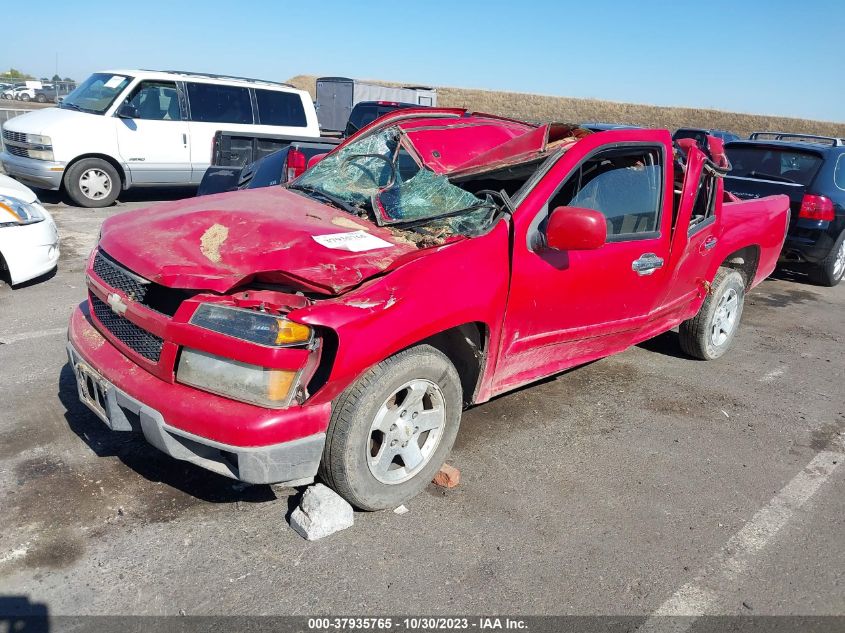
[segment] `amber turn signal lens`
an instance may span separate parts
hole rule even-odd
[[[268,400],[276,402],[287,400],[291,388],[294,382],[296,376],[296,372],[272,369],[268,371],[267,390],[267,396]]]
[[[286,345],[307,342],[311,336],[311,329],[307,326],[284,319],[277,319],[278,329],[275,342],[276,345]]]

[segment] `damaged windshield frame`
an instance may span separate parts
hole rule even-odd
[[[399,127],[394,125],[374,131],[365,137],[354,141],[348,146],[339,148],[334,156],[329,155],[287,186],[289,189],[302,191],[308,195],[323,198],[353,215],[366,216],[380,226],[403,226],[409,228],[447,228],[456,233],[472,233],[485,230],[498,215],[500,207],[489,195],[482,198],[450,181],[447,176],[438,174],[420,162],[414,147],[406,143],[407,137]],[[399,199],[395,208],[384,204],[383,194],[410,183],[421,173],[423,180],[433,180],[428,186],[441,187],[445,198],[454,203],[475,202],[456,208],[438,209],[433,202],[429,210],[422,204],[423,213],[412,217],[395,217],[402,207]],[[390,168],[390,175],[382,186],[378,177],[361,167],[358,177],[344,177],[343,171],[352,163],[368,157],[383,162]],[[443,221],[488,208],[487,218],[465,218],[465,225],[479,224],[475,227],[459,229],[460,221],[453,223],[448,227],[442,227]],[[400,161],[403,150],[413,164],[415,172],[403,182]],[[414,195],[424,198],[428,191],[416,191],[412,187],[406,192],[411,201]],[[384,151],[367,151],[380,142],[384,145]],[[362,183],[361,173],[365,182],[372,182],[372,187]],[[442,225],[439,227],[425,227],[432,223]],[[350,192],[348,198],[340,194]],[[355,191],[356,184],[362,191]]]

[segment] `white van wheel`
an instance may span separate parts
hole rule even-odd
[[[66,191],[71,199],[80,206],[88,208],[103,207],[111,205],[117,197],[121,184],[121,179],[116,169],[108,162],[98,158],[82,159],[74,164],[66,171],[64,179]]]

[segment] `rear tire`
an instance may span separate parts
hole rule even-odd
[[[71,200],[79,206],[87,208],[99,208],[111,205],[116,199],[119,193],[121,185],[121,180],[116,168],[104,160],[95,158],[81,159],[69,167],[64,175],[64,186]]]
[[[831,287],[835,286],[842,280],[845,275],[845,230],[838,237],[828,255],[817,267],[813,267],[809,273],[812,280],[816,283],[824,286]]]
[[[720,268],[711,285],[711,290],[695,317],[682,323],[679,329],[679,341],[684,352],[693,357],[704,360],[713,360],[719,358],[729,349],[739,325],[744,305],[745,284],[742,275],[735,270]]]
[[[42,94],[40,94],[36,96],[36,100],[38,103],[42,103],[42,104],[47,102],[47,97]]]
[[[428,345],[420,345],[401,352],[375,365],[343,392],[334,405],[320,469],[320,477],[339,494],[356,507],[370,511],[396,507],[417,495],[432,479],[444,462],[456,438],[462,411],[462,395],[460,378],[454,366],[442,352]]]

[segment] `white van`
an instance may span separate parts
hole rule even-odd
[[[6,173],[31,186],[55,190],[63,187],[74,202],[85,207],[102,207],[112,203],[122,189],[140,186],[197,186],[210,164],[214,133],[221,129],[315,138],[320,137],[316,114],[310,94],[284,84],[256,80],[171,71],[118,70],[94,73],[56,107],[39,110],[10,119],[2,127],[4,150],[0,157]]]

